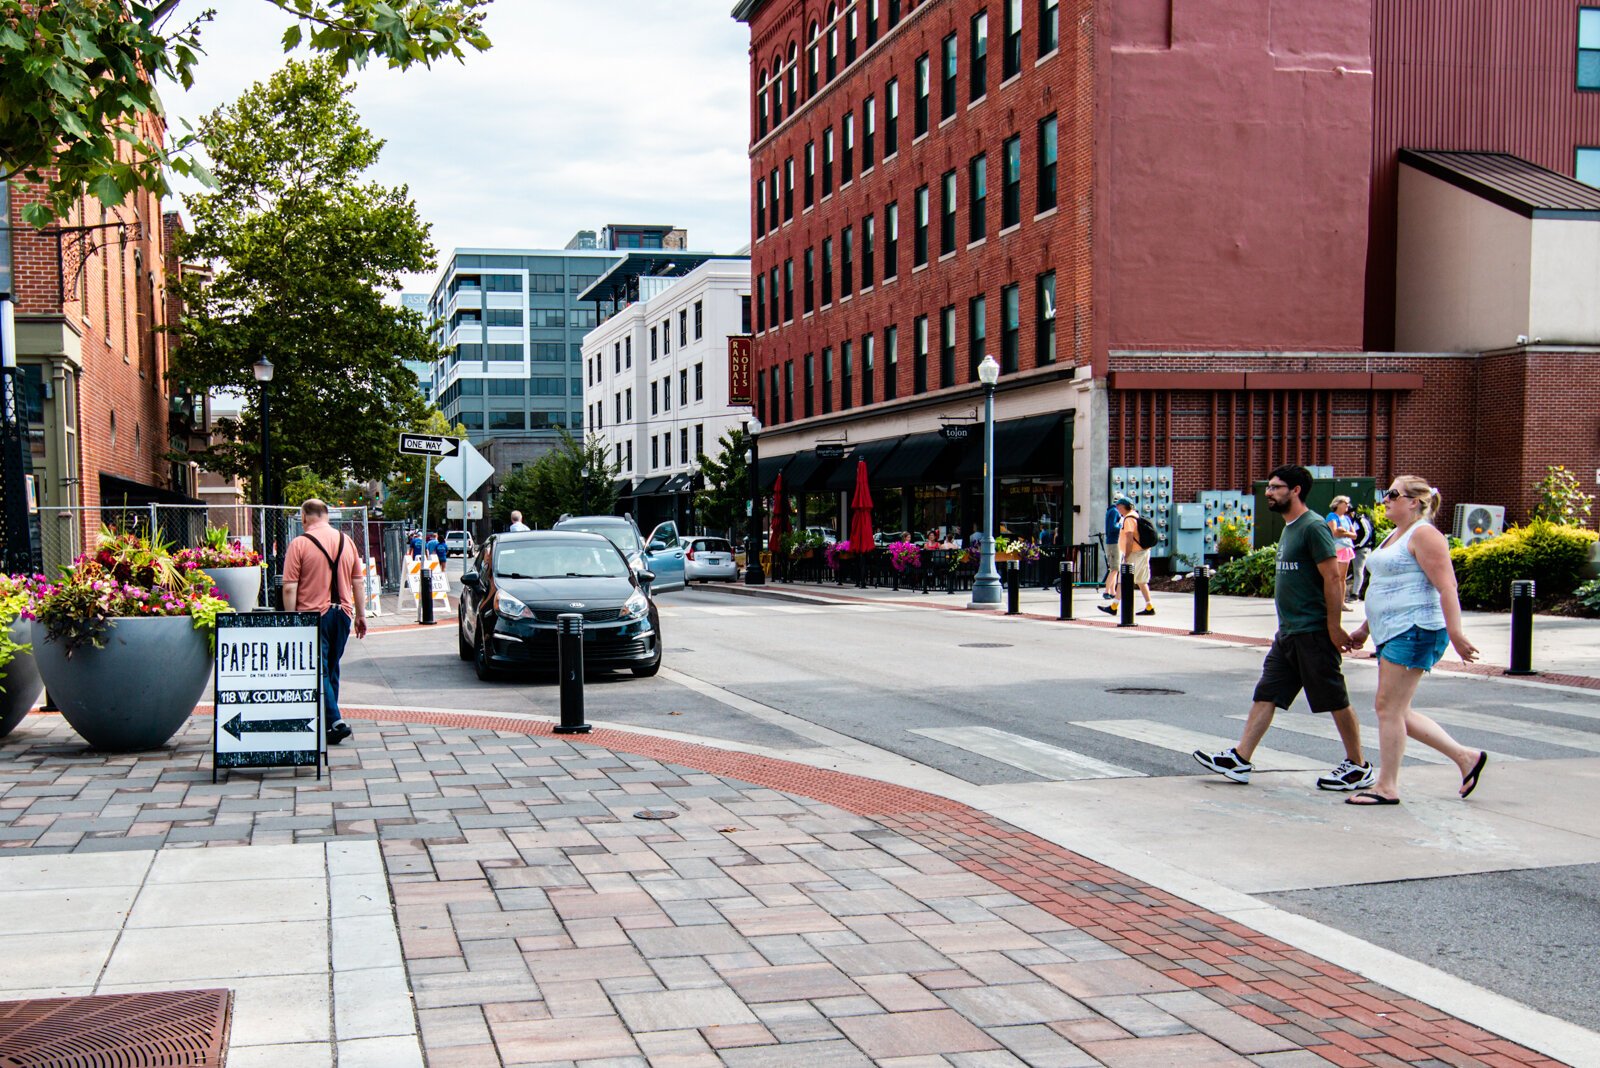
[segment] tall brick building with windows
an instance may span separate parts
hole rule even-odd
[[[1218,5],[1159,0],[742,0],[733,16],[750,24],[753,348],[764,482],[781,472],[819,521],[831,521],[859,456],[890,501],[879,525],[973,527],[981,467],[971,446],[940,437],[941,424],[972,419],[982,398],[975,366],[989,352],[1003,365],[997,404],[998,521],[1015,533],[1046,536],[1067,516],[1078,544],[1099,527],[1113,467],[1173,466],[1177,501],[1204,489],[1244,489],[1278,462],[1332,465],[1340,476],[1425,474],[1452,500],[1505,504],[1520,519],[1548,462],[1592,474],[1600,465],[1600,322],[1573,309],[1597,303],[1600,265],[1588,251],[1600,222],[1600,195],[1575,181],[1600,129],[1600,26],[1585,27],[1579,0],[1444,0],[1424,15],[1403,0],[1234,0]],[[1488,314],[1469,292],[1522,294]],[[844,465],[816,459],[817,444],[847,443]]]

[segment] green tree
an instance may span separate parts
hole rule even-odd
[[[24,221],[40,227],[65,216],[86,191],[110,207],[138,188],[167,195],[166,168],[211,182],[206,169],[189,155],[197,138],[190,130],[166,143],[157,132],[163,114],[156,83],[166,81],[190,87],[201,50],[201,30],[217,13],[180,0],[0,0],[0,182],[18,177],[46,186],[47,201],[23,207]],[[401,69],[448,57],[464,59],[464,47],[482,51],[491,46],[482,26],[489,0],[263,0],[300,20],[282,36],[285,53],[304,42],[342,74],[376,56]]]
[[[385,515],[387,519],[408,519],[415,521],[422,517],[424,475],[428,466],[426,457],[409,455],[392,456],[392,471],[386,480]],[[457,499],[455,493],[439,475],[439,461],[434,460],[428,497],[428,521],[424,524],[429,530],[444,527],[447,502]],[[405,429],[412,432],[463,438],[467,436],[466,428],[459,423],[452,426],[441,411],[431,409]]]
[[[532,464],[512,473],[501,483],[496,495],[495,516],[502,523],[508,521],[510,510],[520,510],[530,527],[549,528],[564,514],[581,515],[612,514],[618,499],[616,481],[621,469],[611,458],[603,442],[597,437],[579,440],[563,430],[558,446]]]
[[[719,452],[715,459],[702,454],[696,458],[706,487],[695,495],[693,504],[696,515],[705,529],[721,531],[732,539],[746,520],[749,503],[749,481],[748,466],[745,456],[749,441],[743,429],[734,426],[719,439]]]
[[[431,361],[438,355],[422,315],[385,303],[404,273],[431,269],[435,251],[406,189],[361,182],[383,145],[363,128],[347,98],[351,89],[330,62],[293,62],[203,123],[217,179],[217,191],[188,199],[194,230],[181,241],[181,255],[213,264],[213,278],[187,277],[177,285],[187,310],[177,326],[172,378],[179,387],[197,392],[222,387],[239,389],[250,399],[240,419],[220,421],[221,440],[203,453],[202,465],[223,474],[252,475],[259,470],[261,388],[254,383],[252,365],[263,356],[276,368],[268,386],[275,485],[284,485],[281,473],[300,465],[361,480],[385,477],[394,466],[397,433],[422,418],[424,405],[405,359]]]
[[[323,476],[304,466],[288,471],[289,481],[282,486],[281,499],[286,505],[298,505],[305,500],[313,497],[335,506],[342,504],[340,482]]]
[[[1583,492],[1577,476],[1563,465],[1552,465],[1547,468],[1547,473],[1537,486],[1541,498],[1533,512],[1533,519],[1545,519],[1558,524],[1572,526],[1586,526],[1591,514],[1595,496]]]

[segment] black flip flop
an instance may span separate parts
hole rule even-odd
[[[1345,804],[1360,807],[1374,807],[1400,804],[1400,798],[1388,798],[1371,791],[1360,791],[1344,801]],[[1372,799],[1363,802],[1362,798]]]
[[[1463,788],[1459,796],[1464,799],[1470,796],[1477,786],[1480,775],[1486,764],[1488,755],[1486,751],[1481,751],[1480,756],[1472,769],[1462,780]]]

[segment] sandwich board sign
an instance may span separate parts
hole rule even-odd
[[[315,766],[320,780],[325,743],[321,652],[317,613],[308,612],[223,613],[217,617],[214,686],[213,782],[219,769]]]

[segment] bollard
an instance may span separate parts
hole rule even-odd
[[[577,613],[564,613],[557,617],[558,660],[560,676],[560,724],[553,729],[555,734],[576,734],[587,733],[592,729],[585,721],[584,701],[583,616]]]
[[[1134,610],[1135,588],[1133,578],[1134,572],[1131,564],[1123,563],[1120,568],[1119,577],[1120,613],[1118,627],[1135,627]]]
[[[1191,634],[1200,635],[1209,634],[1209,587],[1210,569],[1204,565],[1199,565],[1194,572],[1194,625]]]
[[[1534,580],[1516,580],[1511,583],[1511,632],[1510,665],[1505,674],[1514,676],[1538,674],[1531,667],[1533,612],[1535,585]]]
[[[1008,566],[1006,579],[1007,595],[1006,615],[1015,615],[1019,613],[1020,607],[1020,566],[1014,562]]]
[[[425,625],[434,625],[436,621],[434,615],[431,569],[425,566],[420,570],[419,581],[419,617],[418,622]]]
[[[1060,599],[1059,620],[1073,620],[1073,606],[1072,602],[1073,592],[1074,562],[1064,559],[1061,564],[1060,585]]]

